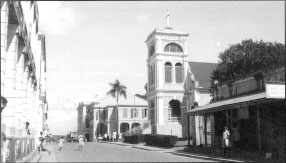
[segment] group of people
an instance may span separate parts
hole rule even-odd
[[[111,134],[105,134],[107,133],[104,134],[103,141],[113,141],[114,142],[115,141],[122,140],[122,134],[121,133],[117,134],[116,132],[111,133],[113,134],[109,133]]]
[[[43,132],[40,132],[39,143],[38,148],[38,152],[42,151],[44,152],[48,152],[50,156],[51,150],[49,150],[46,148],[46,144],[47,140],[46,136],[43,135]],[[58,140],[58,148],[57,152],[60,152],[63,148],[65,140],[64,141],[64,136],[60,136],[62,137]],[[78,140],[79,145],[78,147],[78,151],[82,150],[84,145],[84,137],[82,136],[83,137],[79,137]]]

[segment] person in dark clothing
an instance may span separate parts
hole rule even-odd
[[[40,152],[41,149],[41,151],[45,151],[49,152],[50,155],[51,151],[52,150],[49,150],[44,147],[44,143],[45,139],[43,135],[43,132],[40,132],[40,136],[41,135],[39,138],[40,144],[38,148]]]

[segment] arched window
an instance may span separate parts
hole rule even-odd
[[[150,57],[154,54],[155,50],[154,45],[151,45],[149,49],[149,57]]]
[[[154,83],[155,85],[155,73],[154,66],[151,66],[150,69],[150,77],[149,75],[150,79],[149,77],[150,81],[150,85],[151,87]]]
[[[170,62],[166,62],[165,65],[165,83],[171,83],[172,81],[172,64]]]
[[[182,83],[183,81],[183,73],[182,64],[180,63],[176,63],[175,66],[176,79],[176,83]]]
[[[171,109],[170,108],[170,113],[169,117],[181,117],[181,107],[180,109],[181,104],[180,101],[176,100],[171,100],[169,103],[169,105]]]
[[[165,52],[178,52],[182,53],[184,51],[182,49],[178,44],[174,43],[170,43],[166,45],[164,49]]]

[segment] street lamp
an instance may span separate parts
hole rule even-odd
[[[5,97],[1,96],[1,114],[2,112],[6,106],[8,101],[7,100]]]

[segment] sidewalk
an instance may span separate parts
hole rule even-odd
[[[137,144],[132,144],[121,142],[112,142],[106,141],[108,142],[97,142],[100,143],[107,143],[119,145],[124,146],[128,146],[133,148],[137,148],[156,152],[160,152],[171,153],[175,155],[178,155],[190,157],[200,158],[214,160],[224,162],[253,162],[255,161],[237,159],[221,157],[211,156],[206,155],[202,154],[186,152],[183,151],[185,147],[181,146],[170,148],[163,148],[151,146],[148,146],[143,143]]]
[[[37,158],[32,160],[31,162],[57,162],[55,153],[55,149],[53,144],[47,144],[46,148],[49,150],[51,150],[51,151],[50,155],[48,152],[45,152],[41,151],[39,155],[38,153],[39,157],[37,160]]]

